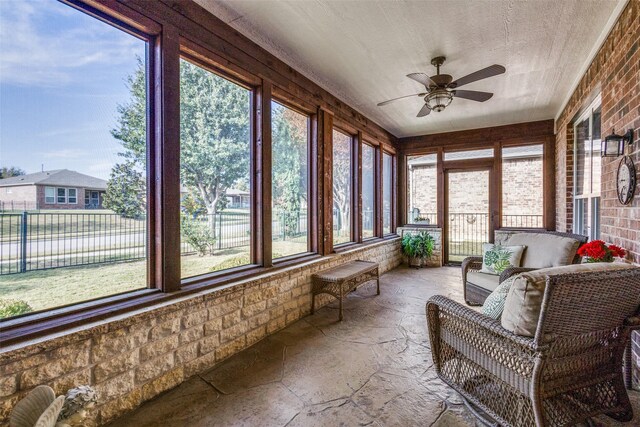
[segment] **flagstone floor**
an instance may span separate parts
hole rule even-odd
[[[337,323],[337,304],[332,304],[305,318],[236,355],[209,371],[186,381],[178,387],[145,404],[141,408],[111,424],[112,427],[129,426],[261,426],[449,426],[453,427],[474,426],[475,422],[465,408],[457,394],[437,378],[431,358],[425,315],[425,304],[430,295],[441,294],[462,302],[462,291],[459,267],[416,270],[401,267],[381,276],[381,296],[376,296],[374,283],[362,287],[350,295],[345,303],[345,320]],[[605,417],[596,418],[593,424],[610,426],[625,425],[640,425],[640,393],[632,393],[636,417],[632,423],[618,424]]]

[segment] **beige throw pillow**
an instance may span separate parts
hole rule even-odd
[[[580,242],[572,238],[542,233],[518,233],[511,236],[507,241],[507,245],[522,245],[526,246],[521,262],[520,266],[528,268],[544,268],[568,265],[572,263],[577,251]]]
[[[517,275],[509,289],[501,319],[501,323],[504,328],[518,335],[530,337],[534,337],[536,332],[540,315],[542,301],[546,287],[546,278],[552,275],[626,269],[635,267],[633,265],[624,263],[591,263],[587,264],[575,264],[564,266],[541,269]]]

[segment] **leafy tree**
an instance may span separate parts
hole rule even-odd
[[[17,167],[12,166],[10,167],[6,167],[6,166],[0,168],[0,179],[8,178],[18,176],[25,175],[26,173],[25,171]]]
[[[348,235],[350,227],[351,178],[351,141],[349,137],[338,132],[333,132],[333,197],[334,209],[339,210],[340,220],[340,235],[344,234]]]
[[[107,188],[104,200],[104,206],[126,218],[140,218],[144,216],[145,212],[145,181],[143,173],[136,169],[135,162],[131,160],[128,160],[123,163],[117,164],[113,167],[110,177],[107,183]]]
[[[273,104],[272,118],[273,169],[272,184],[272,195],[274,206],[278,207],[276,215],[283,221],[285,235],[293,235],[298,232],[302,200],[306,199],[307,177],[306,171],[307,157],[307,117],[277,104]]]
[[[249,124],[250,92],[231,82],[186,61],[181,61],[180,76],[180,100],[181,120],[180,135],[181,153],[180,164],[181,184],[187,188],[194,198],[200,200],[209,215],[211,230],[215,231],[215,214],[226,205],[225,191],[233,186],[248,187],[250,128]],[[144,200],[144,187],[138,188],[132,181],[120,179],[121,174],[130,174],[131,170],[144,171],[146,162],[146,86],[144,64],[139,59],[137,71],[126,80],[132,97],[129,102],[118,107],[118,125],[112,132],[113,136],[121,142],[124,150],[119,154],[128,162],[127,169],[118,164],[113,168],[111,180],[119,179],[124,183],[131,183],[131,187],[121,187],[120,191],[138,194],[134,199]]]

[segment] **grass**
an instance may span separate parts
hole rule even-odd
[[[143,288],[146,286],[146,261],[138,261],[59,268],[0,276],[0,300],[18,300],[28,304],[35,312]],[[185,278],[247,264],[249,263],[249,246],[216,251],[214,255],[203,256],[189,255],[181,257],[181,275]],[[300,238],[293,241],[273,242],[274,258],[308,251],[306,241]]]

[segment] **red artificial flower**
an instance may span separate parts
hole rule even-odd
[[[587,262],[612,262],[614,257],[625,257],[626,251],[622,248],[615,245],[611,245],[607,246],[605,242],[601,240],[594,240],[580,247],[578,251],[578,256],[587,257]]]

